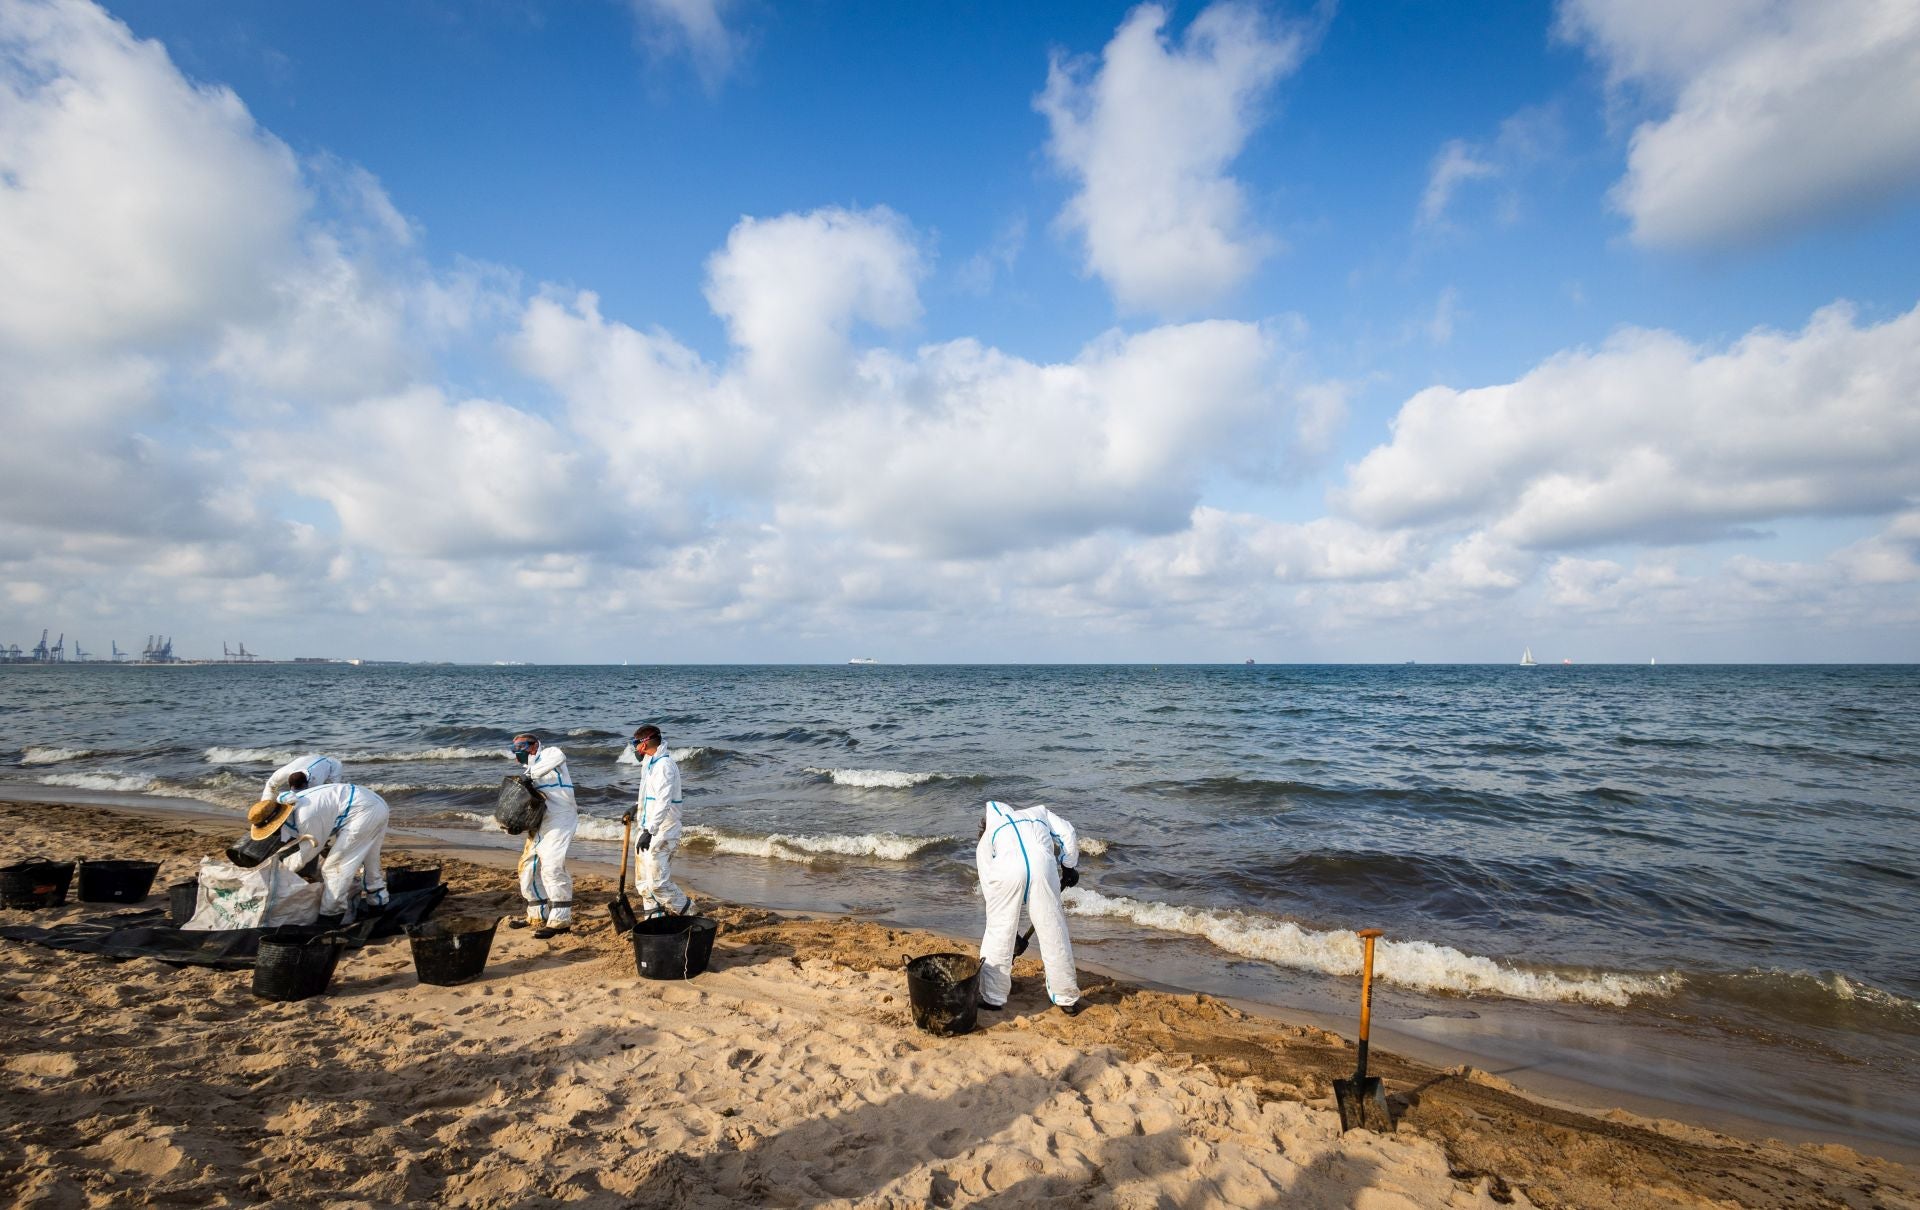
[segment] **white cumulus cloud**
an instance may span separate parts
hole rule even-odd
[[[1713,247],[1776,236],[1873,203],[1920,183],[1920,6],[1908,0],[1709,0],[1678,4],[1655,0],[1563,0],[1559,26],[1564,35],[1585,44],[1617,88],[1639,95],[1661,115],[1640,123],[1632,133],[1627,172],[1612,198],[1631,221],[1634,240],[1650,246]]]
[[[1486,525],[1506,541],[1529,548],[1572,548],[1612,541],[1671,542],[1723,537],[1749,527],[1797,517],[1893,512],[1920,489],[1920,307],[1878,325],[1860,325],[1848,306],[1820,310],[1798,334],[1758,329],[1723,351],[1701,349],[1668,332],[1626,329],[1600,350],[1557,355],[1513,383],[1466,390],[1432,387],[1410,398],[1393,422],[1393,438],[1354,465],[1336,501],[1349,515],[1380,526]]]
[[[129,343],[159,344],[202,333],[220,317],[266,300],[274,275],[296,248],[295,227],[310,202],[291,153],[281,142],[258,128],[243,103],[225,87],[195,85],[180,75],[159,43],[136,40],[125,26],[90,4],[19,0],[0,6],[0,258],[8,285],[0,294],[0,343],[49,348],[98,349]]]
[[[1104,280],[1124,307],[1175,312],[1206,303],[1246,279],[1274,245],[1269,237],[1247,226],[1245,190],[1227,171],[1257,124],[1273,83],[1296,68],[1305,52],[1305,33],[1275,28],[1255,7],[1218,2],[1198,13],[1176,45],[1165,37],[1166,9],[1144,4],[1129,14],[1105,49],[1098,65],[1055,58],[1036,106],[1050,122],[1049,154],[1079,185],[1061,220],[1085,241],[1087,269]]]

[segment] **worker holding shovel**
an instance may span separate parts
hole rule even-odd
[[[642,909],[647,912],[685,913],[691,904],[688,896],[672,881],[670,865],[682,833],[682,797],[680,775],[676,761],[663,747],[663,735],[657,726],[643,725],[634,732],[632,743],[634,752],[642,767],[641,785],[635,807],[625,817],[637,826],[635,887],[642,899]]]

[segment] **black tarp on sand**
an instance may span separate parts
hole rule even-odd
[[[195,965],[227,970],[251,969],[254,965],[261,936],[277,930],[264,928],[210,931],[188,931],[171,927],[165,908],[108,915],[46,927],[32,926],[0,926],[0,938],[77,952],[96,954],[119,960],[147,957],[177,965]],[[426,920],[450,892],[444,884],[416,891],[393,894],[387,908],[378,915],[363,918],[343,931],[355,937],[355,945],[400,933],[406,925]],[[327,930],[317,926],[277,926],[291,932],[319,933]]]

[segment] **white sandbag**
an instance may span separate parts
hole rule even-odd
[[[182,928],[191,931],[211,931],[313,923],[318,917],[324,886],[303,880],[292,866],[301,838],[291,842],[255,867],[241,867],[219,857],[204,857],[200,866],[195,914]]]

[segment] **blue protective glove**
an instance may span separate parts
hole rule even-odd
[[[281,805],[296,805],[298,802],[298,792],[291,790],[287,790],[279,793],[276,797],[277,803]]]

